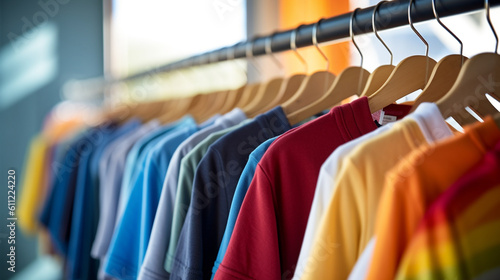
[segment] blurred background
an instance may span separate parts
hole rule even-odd
[[[17,195],[22,192],[22,182],[27,175],[22,172],[29,142],[41,129],[46,115],[55,105],[68,100],[81,100],[92,106],[100,106],[105,102],[142,102],[148,100],[191,95],[196,93],[237,87],[251,80],[265,80],[275,76],[307,71],[311,73],[325,68],[326,63],[314,47],[298,49],[307,62],[307,70],[291,52],[275,54],[283,66],[279,66],[268,57],[258,57],[250,65],[244,60],[227,62],[159,75],[152,78],[121,85],[106,93],[79,90],[78,81],[83,80],[99,82],[102,77],[121,77],[197,54],[233,44],[257,35],[265,35],[347,12],[357,7],[363,8],[378,3],[373,0],[318,0],[310,1],[288,0],[185,0],[181,1],[147,0],[138,1],[126,0],[0,0],[0,163],[2,176],[7,179],[7,170],[14,169],[17,175]],[[16,273],[7,272],[8,228],[0,226],[1,265],[0,279],[57,279],[62,276],[58,260],[40,255],[40,241],[18,230],[16,237]],[[494,40],[484,18],[484,11],[442,19],[464,43],[464,55],[469,56],[493,49]],[[409,55],[425,53],[425,47],[414,33],[407,27],[378,32],[394,53],[394,65]],[[437,61],[449,53],[459,53],[459,44],[433,20],[415,25],[430,45],[430,56]],[[349,41],[324,43],[321,47],[330,60],[330,69],[336,74],[349,65],[359,65],[360,56]],[[365,57],[364,66],[370,72],[380,65],[389,63],[390,56],[372,33],[355,37]],[[3,222],[7,217],[7,189],[1,195],[0,217]],[[500,30],[500,13],[497,7],[491,10],[493,22]]]

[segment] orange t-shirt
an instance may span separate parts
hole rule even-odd
[[[435,145],[423,145],[401,161],[387,175],[385,185],[377,214],[375,229],[376,242],[367,278],[371,280],[386,279],[395,279],[399,263],[406,247],[409,243],[414,232],[429,205],[444,191],[459,178],[480,161],[488,150],[491,150],[500,139],[500,130],[490,116],[482,123],[476,123],[465,128],[465,133],[439,143]]]

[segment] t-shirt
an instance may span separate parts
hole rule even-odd
[[[344,105],[334,107],[329,113],[301,126],[277,139],[273,142],[259,163],[253,179],[244,200],[225,256],[215,275],[215,279],[288,279],[292,278],[299,253],[320,168],[328,156],[339,146],[349,141],[374,130],[377,128],[371,116],[367,98],[363,97]]]
[[[484,279],[487,274],[490,279],[498,279],[500,270],[500,205],[499,201],[500,193],[500,142],[498,142],[495,149],[487,153],[479,164],[463,176],[433,202],[412,237],[398,268],[397,279]]]
[[[131,192],[132,188],[137,176],[138,170],[135,164],[143,162],[149,150],[157,143],[161,140],[161,136],[167,134],[171,131],[179,127],[196,125],[195,120],[190,116],[186,116],[180,120],[164,126],[145,136],[135,143],[127,155],[123,174],[122,185],[120,188],[120,194],[116,222],[115,226],[117,226],[119,220],[122,215]]]
[[[140,121],[134,119],[119,127],[111,131],[99,131],[87,149],[83,149],[80,157],[78,166],[73,167],[78,169],[71,222],[71,229],[68,248],[68,254],[66,260],[68,279],[88,279],[97,277],[98,265],[98,261],[90,257],[91,246],[97,229],[98,213],[98,164],[103,151],[110,142],[124,134],[134,129],[140,125]]]
[[[306,261],[312,247],[315,235],[320,224],[321,218],[329,202],[333,192],[332,182],[341,168],[343,158],[355,148],[362,143],[383,133],[391,128],[394,123],[390,122],[369,133],[348,142],[338,147],[326,160],[321,167],[312,204],[298,260],[293,279],[300,279],[304,269],[307,266]],[[395,108],[388,113],[398,117],[398,119],[407,114],[409,110],[401,110],[399,106],[391,104],[390,107]],[[424,112],[427,104],[418,108],[416,112]],[[383,112],[387,112],[386,107]],[[412,115],[406,116],[410,118]]]
[[[483,123],[477,123],[464,128],[465,133],[434,145],[425,145],[410,154],[388,173],[376,218],[375,235],[377,239],[367,279],[391,279],[396,276],[397,268],[401,258],[427,208],[454,182],[474,166],[479,163],[487,151],[491,149],[500,139],[500,131],[491,117],[486,117]]]
[[[189,209],[179,239],[177,247],[174,254],[169,250],[174,245],[171,241],[167,256],[167,272],[169,260],[172,264],[171,279],[210,279],[212,269],[222,238],[229,213],[230,206],[238,180],[251,152],[267,139],[280,135],[291,128],[282,108],[278,106],[271,110],[258,116],[251,122],[227,134],[212,144],[198,166],[195,175]]]
[[[180,162],[184,156],[192,150],[198,144],[211,134],[238,124],[246,119],[245,113],[239,108],[235,108],[235,109],[216,120],[213,125],[211,125],[201,130],[194,134],[181,144],[172,157],[171,163],[164,181],[164,187],[161,192],[167,191],[172,193],[168,196],[174,197],[177,188],[179,173]]]
[[[248,189],[254,176],[257,165],[264,154],[277,137],[269,139],[257,147],[250,155],[248,161],[243,170],[238,182],[232,201],[227,223],[218,253],[217,258],[212,269],[212,278],[213,278],[226,252],[237,218],[239,212],[245,196]]]
[[[38,210],[37,208],[41,190],[39,184],[44,181],[44,159],[47,155],[49,148],[49,144],[43,135],[38,135],[31,141],[27,159],[25,164],[23,180],[17,212],[19,226],[25,233],[32,234],[36,232],[38,221],[37,223]],[[15,192],[9,194],[15,196]]]
[[[150,234],[154,219],[164,179],[172,156],[179,145],[190,136],[202,127],[193,124],[177,127],[161,137],[159,141],[148,151],[146,156],[142,162],[137,163],[137,174],[128,200],[123,214],[113,235],[108,254],[104,271],[109,275],[118,278],[122,278],[124,274],[128,277],[136,278],[145,255],[149,241]]]
[[[211,134],[190,151],[181,161],[178,181],[178,185],[175,198],[168,197],[166,192],[161,195],[146,255],[139,274],[138,279],[159,279],[169,278],[170,274],[164,268],[165,257],[168,247],[169,238],[165,238],[165,236],[170,236],[171,229],[174,225],[174,222],[180,219],[175,216],[176,212],[176,208],[180,206],[176,201],[177,197],[183,194],[185,189],[191,188],[194,175],[194,171],[211,144],[224,135],[249,121],[245,120],[240,124]],[[183,222],[187,211],[187,206],[184,212],[177,210],[179,215],[183,214],[182,220]],[[171,202],[174,208],[173,212],[169,212]]]
[[[373,235],[375,217],[379,199],[384,186],[385,173],[396,165],[399,160],[424,143],[435,142],[452,135],[437,106],[427,103],[412,115],[399,122],[395,123],[390,129],[358,145],[346,156],[342,160],[341,168],[335,178],[330,181],[329,185],[332,190],[325,207],[324,213],[321,217],[315,234],[310,241],[311,246],[308,254],[297,267],[297,279],[346,279],[359,256]]]
[[[53,184],[49,193],[43,209],[40,215],[40,223],[46,227],[48,231],[56,251],[63,256],[67,255],[69,241],[74,198],[80,157],[84,154],[88,154],[88,148],[95,140],[97,135],[104,132],[108,133],[116,127],[112,124],[105,124],[100,126],[91,128],[84,132],[73,141],[75,142],[69,144],[67,151],[64,152],[60,162],[56,161],[52,163],[52,169],[54,178],[52,184]]]
[[[116,220],[116,215],[122,180],[126,157],[133,145],[141,138],[160,127],[158,121],[152,120],[146,124],[127,134],[113,141],[105,151],[99,164],[100,195],[99,212],[99,221],[95,239],[93,243],[92,252],[92,257],[101,259],[106,255],[111,239]]]

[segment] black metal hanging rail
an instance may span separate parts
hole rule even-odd
[[[251,49],[254,56],[265,55],[265,42],[272,36],[271,47],[272,52],[280,52],[290,50],[291,30],[286,30],[269,36],[259,37],[252,40],[238,43],[232,46],[226,47],[191,57],[153,69],[116,80],[110,82],[127,81],[153,75],[158,73],[176,70],[184,68],[246,57],[247,44],[253,44]],[[408,19],[408,10],[409,0],[396,0],[381,4],[377,13],[376,27],[378,31],[385,30],[409,24]],[[318,26],[317,37],[319,43],[342,39],[349,38],[349,28],[351,13],[347,13],[342,15],[322,20]],[[436,9],[441,18],[485,9],[485,0],[436,0]],[[375,5],[357,11],[353,23],[353,35],[358,35],[372,32],[372,16]],[[414,0],[411,17],[414,23],[435,19],[432,8],[432,0]],[[313,24],[299,26],[296,35],[296,47],[313,46],[312,37]],[[500,4],[500,0],[489,0],[491,8]]]

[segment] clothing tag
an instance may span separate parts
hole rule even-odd
[[[381,110],[379,122],[382,126],[383,125],[397,121],[397,116],[390,115],[384,114],[386,113],[382,110]]]

